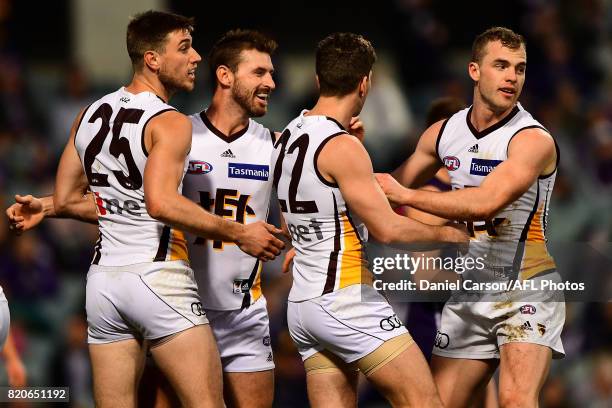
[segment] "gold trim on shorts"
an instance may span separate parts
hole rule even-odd
[[[409,333],[405,333],[386,341],[380,346],[372,352],[355,362],[347,363],[328,350],[323,350],[316,353],[304,361],[304,365],[307,375],[325,373],[329,373],[337,371],[352,372],[360,370],[367,376],[371,375],[376,371],[392,360],[398,355],[415,342]]]

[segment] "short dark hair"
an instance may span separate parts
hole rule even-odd
[[[466,106],[465,102],[461,99],[456,97],[441,97],[432,102],[426,114],[426,126],[428,127],[441,120],[448,118],[457,112],[465,108]]]
[[[234,29],[225,33],[213,46],[209,54],[209,66],[212,77],[216,82],[216,71],[219,66],[224,65],[228,67],[232,72],[236,72],[240,59],[240,55],[243,50],[252,50],[252,49],[272,55],[275,51],[278,45],[275,41],[259,31],[248,29]]]
[[[172,13],[150,10],[133,16],[128,25],[126,37],[127,50],[133,65],[135,69],[142,67],[143,63],[143,57],[146,52],[152,50],[163,53],[168,34],[178,30],[184,30],[190,33],[193,32],[195,26],[194,19]]]
[[[491,27],[476,37],[472,46],[472,53],[471,62],[480,62],[483,56],[487,43],[495,41],[500,41],[504,47],[514,50],[520,49],[521,45],[526,48],[526,43],[524,37],[505,27]]]
[[[335,33],[326,37],[318,43],[316,51],[316,73],[318,77],[320,88],[320,95],[325,96],[344,96],[354,91],[364,76],[368,76],[376,59],[376,53],[371,43],[361,35],[350,33]]]

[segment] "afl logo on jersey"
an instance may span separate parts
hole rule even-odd
[[[460,159],[454,156],[446,156],[443,158],[443,162],[445,166],[448,171],[453,171],[457,170],[460,166]]]
[[[188,167],[187,174],[205,174],[210,173],[213,169],[212,165],[206,162],[202,161],[195,161],[191,160],[193,161],[189,161],[189,165]]]

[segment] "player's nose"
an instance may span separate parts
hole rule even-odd
[[[271,73],[269,73],[265,76],[264,81],[264,85],[272,90],[276,89],[275,88],[275,83]]]
[[[191,59],[193,63],[198,63],[202,61],[202,58],[200,54],[193,48],[192,49],[192,57]]]

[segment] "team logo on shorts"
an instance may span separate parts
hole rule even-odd
[[[386,331],[392,331],[395,329],[399,328],[403,325],[399,318],[398,318],[396,314],[393,314],[393,315],[383,319],[380,322],[380,328]]]
[[[443,349],[447,348],[450,342],[449,340],[449,336],[445,333],[443,333],[438,330],[436,336],[434,344],[434,346],[438,348]]]
[[[460,168],[460,159],[454,156],[446,156],[443,158],[443,162],[445,166],[448,171],[454,171]]]
[[[213,170],[213,166],[207,162],[195,160],[190,160],[188,165],[187,174],[205,174],[209,173]]]
[[[527,304],[520,307],[519,310],[521,314],[528,314],[532,315],[536,313],[536,309],[535,306],[528,304]]]
[[[191,304],[191,309],[193,314],[197,316],[203,316],[206,314],[202,306],[202,303],[200,302],[195,302]]]

